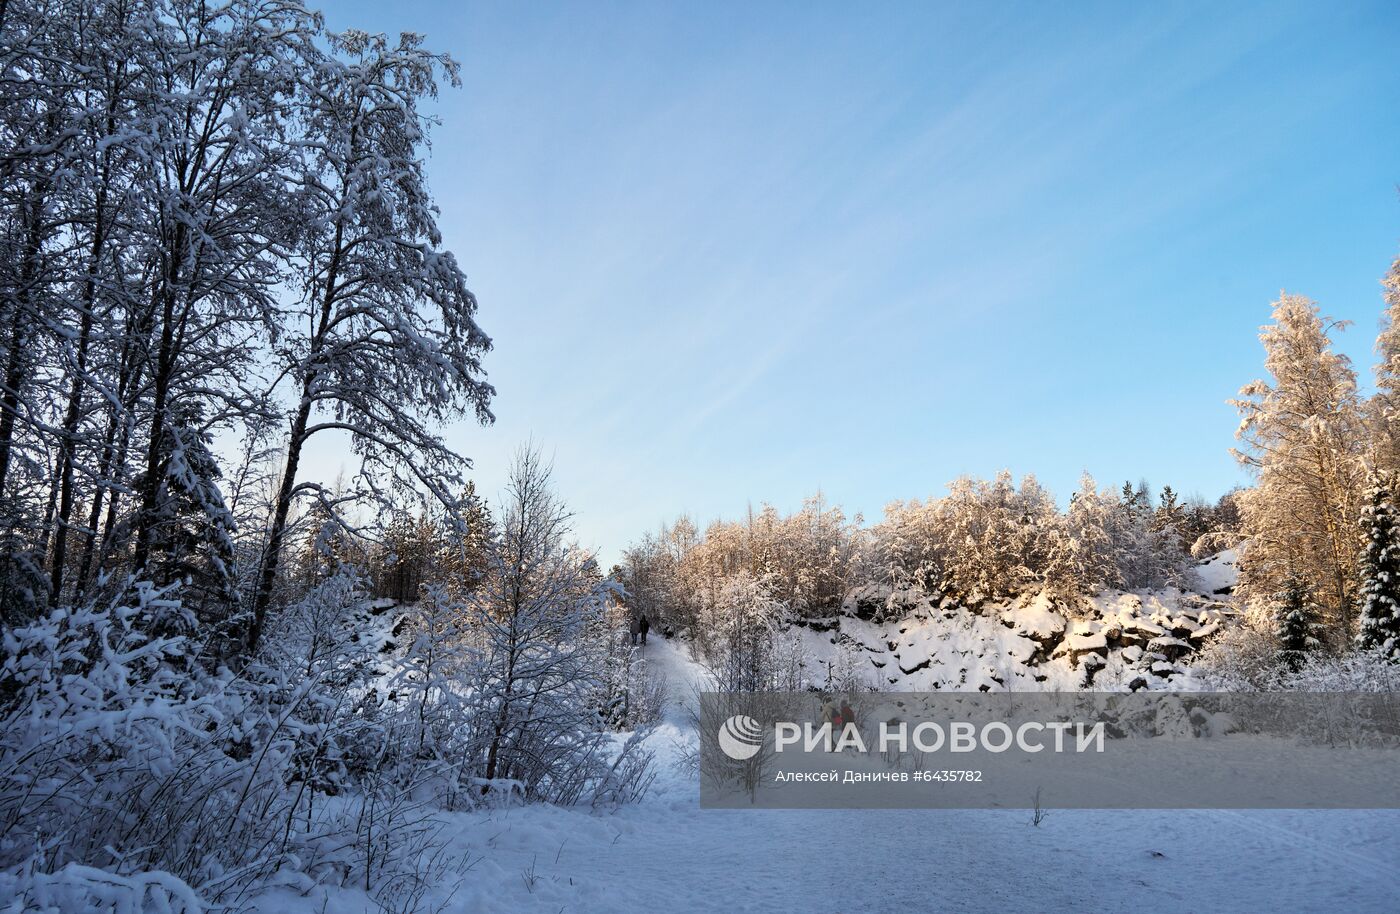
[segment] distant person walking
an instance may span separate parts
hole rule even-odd
[[[630,623],[630,633],[631,643],[634,647],[639,643],[639,639],[642,631],[641,624],[641,618],[637,616],[633,616]]]
[[[843,698],[837,716],[840,722],[840,726],[835,729],[835,735],[838,745],[840,745],[840,740],[846,728],[855,725],[856,721],[854,713],[848,701]]]
[[[647,638],[650,627],[650,623],[648,618],[645,614],[641,614],[639,622],[639,628],[641,643],[644,646],[647,642]]]

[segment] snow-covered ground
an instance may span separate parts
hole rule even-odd
[[[1031,825],[1028,810],[700,810],[696,778],[673,765],[681,746],[695,742],[683,707],[699,674],[680,645],[657,638],[647,648],[649,662],[674,685],[665,723],[653,738],[660,766],[658,781],[643,803],[603,813],[538,806],[450,815],[446,834],[451,861],[423,908],[453,914],[514,914],[528,912],[849,912],[987,911],[992,912],[1400,912],[1400,811],[1051,811],[1039,826]],[[264,900],[264,912],[375,910],[350,892],[325,897],[319,889],[308,898],[282,893]]]

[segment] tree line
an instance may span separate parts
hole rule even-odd
[[[481,361],[490,347],[460,265],[444,245],[424,166],[432,122],[423,109],[441,85],[457,85],[457,64],[413,36],[331,31],[297,0],[11,0],[0,4],[0,629],[0,891],[28,900],[60,893],[78,906],[198,910],[205,902],[237,909],[271,882],[357,884],[387,909],[409,910],[436,879],[437,810],[516,800],[609,805],[637,798],[651,779],[644,738],[660,698],[626,639],[627,611],[590,556],[573,545],[570,518],[536,452],[520,452],[499,503],[489,507],[466,478],[470,463],[441,439],[440,424],[465,415],[489,423],[493,393]],[[302,464],[308,446],[326,440],[347,446],[354,468],[340,480],[316,479]]]
[[[786,613],[802,618],[834,615],[852,589],[870,584],[893,588],[914,587],[970,605],[1010,599],[1031,590],[1048,590],[1072,605],[1103,588],[1154,589],[1180,583],[1192,552],[1202,557],[1234,544],[1240,524],[1235,491],[1212,503],[1198,497],[1184,500],[1168,485],[1154,498],[1145,482],[1124,484],[1120,490],[1101,488],[1086,473],[1064,512],[1047,489],[1030,474],[1017,483],[1007,471],[989,481],[964,477],[951,483],[946,497],[892,502],[880,522],[868,526],[816,495],[789,516],[766,504],[737,522],[716,521],[702,533],[684,516],[627,549],[616,572],[636,604],[677,629],[691,630],[735,578],[746,578]]]

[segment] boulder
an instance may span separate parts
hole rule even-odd
[[[1221,627],[1219,621],[1211,621],[1193,630],[1188,636],[1191,641],[1203,641],[1217,633]]]
[[[1084,658],[1092,656],[1097,658],[1100,664],[1103,660],[1108,648],[1106,636],[1101,632],[1081,634],[1071,634],[1065,639],[1064,646],[1068,653],[1072,665],[1078,666]]]
[[[1151,640],[1148,645],[1148,649],[1163,656],[1165,660],[1172,661],[1193,650],[1192,646],[1186,641],[1176,637],[1166,636],[1160,636]]]

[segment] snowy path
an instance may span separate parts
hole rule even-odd
[[[1039,828],[1030,826],[1028,811],[832,810],[699,810],[697,784],[665,763],[677,740],[688,739],[682,709],[673,706],[657,739],[663,765],[656,787],[643,803],[609,814],[536,807],[455,817],[453,842],[475,860],[449,902],[450,884],[440,887],[445,914],[760,912],[998,912],[1332,912],[1400,912],[1400,811],[1052,811]],[[655,638],[648,658],[673,681],[673,700],[689,695],[695,667],[673,645]]]

